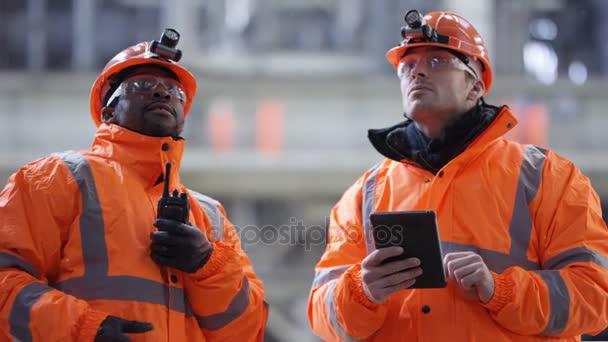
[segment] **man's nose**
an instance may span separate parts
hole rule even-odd
[[[410,77],[414,79],[418,77],[426,77],[428,74],[428,64],[424,58],[421,58],[416,61],[412,67],[410,71]]]
[[[153,97],[158,99],[162,99],[166,101],[170,100],[171,96],[171,95],[166,86],[161,83],[163,82],[160,82],[154,87],[153,92]]]

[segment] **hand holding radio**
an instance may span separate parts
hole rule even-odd
[[[212,245],[206,236],[198,227],[173,220],[167,219],[158,219],[153,223],[159,230],[151,233],[151,257],[157,264],[177,269],[189,273],[193,273],[197,271],[206,264],[210,257],[212,252]]]
[[[151,257],[157,264],[181,270],[187,273],[193,273],[205,265],[211,256],[212,246],[204,233],[197,227],[189,224],[189,200],[186,192],[180,194],[175,190],[169,195],[169,187],[171,164],[167,163],[166,168],[163,194],[158,203],[158,216],[154,224],[159,230],[151,233]]]

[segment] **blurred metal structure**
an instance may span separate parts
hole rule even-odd
[[[367,1],[359,0],[173,0],[30,0],[19,2],[0,0],[0,41],[6,49],[0,59],[0,175],[5,179],[23,164],[52,152],[89,147],[95,130],[88,113],[88,91],[99,70],[117,51],[138,41],[156,39],[164,27],[175,27],[182,35],[183,61],[198,78],[200,89],[184,133],[188,141],[182,168],[184,184],[223,201],[231,218],[239,228],[256,227],[258,235],[267,234],[267,239],[244,239],[244,245],[266,285],[271,311],[268,341],[315,341],[306,322],[306,302],[314,266],[323,250],[325,218],[341,193],[380,158],[367,141],[366,130],[390,125],[402,119],[398,81],[384,57],[385,50],[398,43],[402,17],[407,9],[416,8],[423,12],[438,9],[450,9],[466,16],[485,34],[497,72],[496,83],[488,102],[498,104],[505,102],[515,105],[542,103],[550,114],[547,129],[549,147],[570,158],[588,175],[601,195],[608,196],[608,160],[603,146],[608,146],[607,81],[603,72],[608,64],[604,50],[596,56],[583,56],[590,70],[588,80],[578,86],[563,73],[550,85],[540,83],[525,72],[522,48],[530,38],[528,21],[536,15],[563,10],[571,2],[554,0],[540,2],[483,0],[469,3],[456,0]],[[277,126],[263,120],[264,103],[279,102],[282,112],[266,116],[282,118]],[[272,143],[276,153],[261,152],[256,142],[260,135],[275,134]],[[579,1],[584,11],[608,11],[603,1]],[[225,139],[219,146],[208,131],[221,131]],[[285,228],[290,239],[281,241],[275,237]],[[588,30],[606,31],[600,24]]]

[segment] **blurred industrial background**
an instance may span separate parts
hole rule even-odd
[[[387,126],[402,120],[398,79],[384,57],[385,51],[399,42],[403,15],[409,9],[454,11],[468,18],[485,36],[496,73],[494,87],[487,101],[494,104],[508,103],[521,121],[511,138],[550,147],[574,161],[589,176],[605,204],[608,200],[608,113],[608,45],[605,40],[608,35],[608,1],[589,0],[223,0],[0,0],[0,177],[3,182],[21,165],[53,152],[89,148],[95,129],[89,115],[89,88],[103,66],[117,52],[140,41],[158,39],[164,27],[174,27],[183,35],[179,47],[185,52],[182,61],[198,78],[199,90],[184,131],[187,142],[181,177],[187,186],[221,200],[241,234],[243,244],[265,284],[271,310],[267,341],[316,341],[306,320],[306,302],[315,266],[324,248],[326,219],[332,206],[351,183],[381,158],[366,140],[367,129]]]

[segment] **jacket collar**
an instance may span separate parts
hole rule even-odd
[[[428,152],[422,150],[433,146],[429,142],[409,119],[393,126],[381,129],[369,129],[368,138],[376,150],[385,157],[400,162],[409,163],[428,170],[434,173],[450,160],[434,165],[427,165],[417,157]],[[484,104],[479,107],[480,114],[490,118],[485,122],[480,119],[478,127],[469,127],[480,131],[471,136],[461,135],[454,135],[463,139],[462,144],[454,150],[450,158],[454,158],[463,152],[479,151],[493,141],[501,137],[516,125],[517,121],[507,106],[497,107]],[[458,142],[450,142],[450,145],[458,145]],[[442,146],[443,149],[448,149],[452,146]],[[457,126],[463,123],[456,123]],[[464,127],[457,127],[458,130]]]
[[[181,161],[184,149],[185,140],[180,137],[176,138],[170,137],[154,137],[143,135],[114,124],[101,124],[96,132],[91,151],[102,157],[116,161],[122,166],[132,170],[142,178],[147,185],[154,186],[165,171],[166,162],[171,162],[171,188],[178,188],[180,183],[179,174]]]

